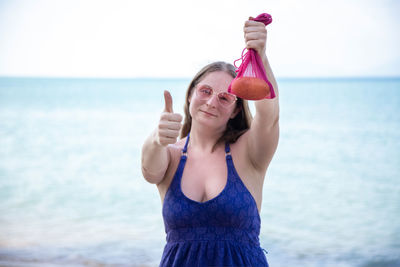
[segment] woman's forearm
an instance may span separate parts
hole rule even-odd
[[[269,81],[272,85],[274,89],[274,91],[276,95],[277,98],[279,94],[278,91],[278,86],[275,77],[273,73],[267,57],[265,54],[262,58],[263,63],[266,73],[267,77]]]
[[[168,167],[169,161],[169,153],[166,146],[160,145],[157,141],[157,135],[156,131],[152,131],[154,132],[148,137],[143,145],[142,150],[141,158],[142,170],[143,175],[146,180],[151,183],[157,184],[162,181],[163,178]]]
[[[268,128],[276,124],[279,120],[279,97],[278,86],[275,78],[266,55],[265,54],[262,58],[267,77],[272,85],[275,92],[276,97],[272,99],[268,99],[260,100],[255,102],[256,114],[255,119],[259,120],[261,124]]]

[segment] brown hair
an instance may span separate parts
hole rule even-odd
[[[184,109],[185,117],[183,126],[180,134],[180,138],[186,137],[191,130],[192,118],[189,111],[189,106],[190,104],[189,99],[193,91],[196,86],[204,77],[210,73],[217,71],[223,71],[235,78],[236,74],[235,67],[231,64],[223,62],[215,62],[210,64],[209,64],[199,71],[194,77],[190,83],[186,93]],[[250,128],[252,117],[251,113],[249,109],[247,101],[237,97],[236,108],[239,108],[240,110],[236,116],[228,121],[226,129],[222,136],[219,138],[213,148],[213,152],[219,142],[224,142],[233,143],[244,133]]]

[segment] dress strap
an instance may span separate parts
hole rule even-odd
[[[186,156],[187,158],[187,152],[188,144],[190,137],[190,133],[188,133],[186,142],[185,143],[184,147],[181,152],[182,156]],[[225,145],[225,152],[226,156],[231,156],[230,147],[228,142],[226,142]]]
[[[225,155],[227,156],[231,156],[230,147],[228,142],[226,142],[225,145]]]
[[[187,139],[185,144],[184,147],[181,152],[182,156],[188,157],[187,156],[187,149],[190,136],[190,131],[187,136]]]

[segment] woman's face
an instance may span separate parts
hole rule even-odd
[[[236,107],[236,102],[228,106],[221,103],[218,99],[218,94],[222,92],[227,92],[230,84],[233,79],[233,77],[227,73],[222,71],[216,71],[208,74],[201,80],[193,90],[189,99],[190,104],[189,109],[190,114],[192,117],[192,123],[197,122],[211,128],[218,129],[222,131],[225,130],[228,120],[235,117],[239,110]],[[205,88],[212,89],[213,93],[208,99],[205,99],[198,94],[197,89]]]

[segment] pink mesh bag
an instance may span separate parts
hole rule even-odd
[[[243,99],[250,100],[271,99],[275,98],[275,93],[272,85],[268,80],[264,66],[261,57],[254,49],[250,49],[244,54],[246,47],[242,53],[241,58],[235,61],[234,64],[237,69],[237,76],[231,83],[227,91]],[[270,24],[272,21],[272,16],[264,12],[252,20],[262,22],[266,25]],[[235,62],[242,60],[241,66],[237,67]]]

